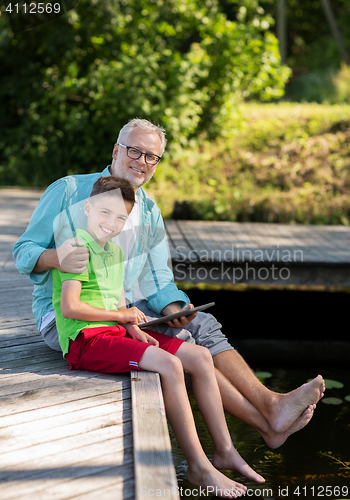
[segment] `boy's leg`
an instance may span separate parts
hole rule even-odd
[[[176,438],[185,456],[188,463],[188,479],[192,484],[206,488],[212,488],[208,491],[230,491],[233,495],[226,495],[230,498],[240,495],[246,491],[246,487],[231,480],[222,474],[210,463],[203,450],[198,437],[193,417],[184,382],[183,367],[181,362],[178,357],[153,346],[149,346],[139,362],[139,368],[146,370],[159,372],[160,374],[165,405],[167,416]]]
[[[213,457],[213,463],[217,468],[236,470],[241,474],[251,479],[260,483],[264,481],[263,477],[256,473],[242,458],[234,448],[227,426],[212,358],[209,351],[206,348],[191,344],[183,343],[179,348],[175,355],[180,359],[185,370],[191,372],[193,392],[197,404],[202,414],[210,434],[213,440],[215,449]]]

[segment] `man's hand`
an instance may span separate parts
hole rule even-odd
[[[57,255],[59,263],[59,270],[68,273],[74,273],[78,274],[84,272],[89,258],[89,253],[88,248],[84,247],[84,243],[77,239],[73,238],[65,241],[61,246],[57,248]]]
[[[167,322],[168,326],[175,328],[185,328],[188,324],[192,322],[193,320],[197,315],[197,313],[193,313],[193,314],[186,316],[180,317],[171,321]],[[167,315],[175,313],[181,311],[180,305],[176,302],[177,303],[172,303],[166,306],[162,311],[162,315]],[[193,304],[189,304],[182,309],[186,310],[194,308]]]
[[[147,333],[143,331],[138,327],[135,325],[124,325],[129,335],[135,340],[151,344],[157,347],[159,346],[159,342],[157,340]]]

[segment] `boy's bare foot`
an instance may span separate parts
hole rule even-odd
[[[232,444],[231,449],[227,452],[223,453],[217,452],[219,451],[214,451],[212,463],[217,469],[237,471],[240,474],[251,480],[261,483],[265,482],[264,478],[253,470],[244,460],[237,451]]]
[[[273,449],[277,448],[283,444],[289,436],[300,430],[306,426],[310,421],[313,416],[316,404],[309,405],[309,406],[302,414],[293,424],[288,430],[282,433],[277,433],[273,431],[265,435],[261,433],[267,445],[268,446]]]
[[[323,396],[325,388],[324,381],[321,375],[318,375],[315,379],[286,394],[278,394],[278,399],[272,407],[273,416],[269,420],[272,430],[277,433],[284,433],[289,430],[309,406],[317,403]]]
[[[190,483],[196,486],[200,486],[204,489],[206,489],[207,494],[225,498],[239,498],[246,494],[247,487],[230,479],[213,467],[211,463],[208,460],[208,467],[201,469],[199,468],[195,470],[189,468],[187,474],[187,478]]]

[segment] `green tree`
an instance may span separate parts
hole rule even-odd
[[[166,127],[169,141],[176,140],[183,146],[200,132],[214,138],[227,123],[227,117],[239,99],[252,96],[267,100],[282,96],[289,69],[280,65],[277,39],[270,31],[272,18],[264,13],[256,0],[229,0],[238,12],[234,20],[227,16],[218,0],[126,0],[114,1],[80,0],[76,8],[60,18],[27,31],[12,33],[3,8],[0,16],[1,102],[0,120],[2,131],[0,139],[0,184],[45,185],[66,174],[100,170],[108,162],[118,128],[134,116],[148,118]]]

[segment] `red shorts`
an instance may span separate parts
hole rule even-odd
[[[117,373],[128,372],[133,369],[140,370],[138,364],[145,351],[151,344],[132,339],[127,333],[125,328],[120,325],[85,329],[81,331],[75,340],[70,339],[69,351],[65,358],[69,362],[70,369],[85,370],[107,373]],[[174,355],[180,346],[184,341],[180,339],[171,337],[155,332],[148,330],[143,330],[157,340],[160,348]]]

